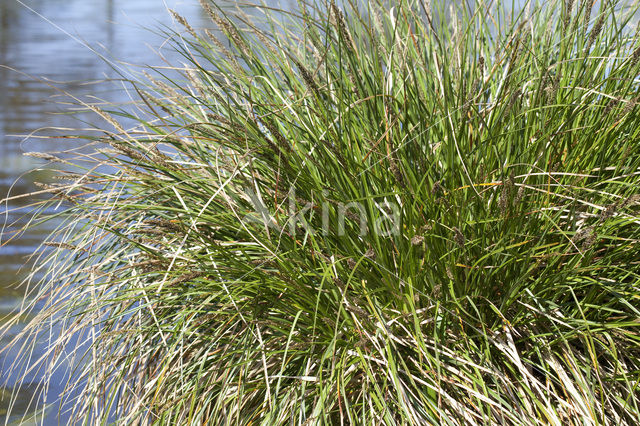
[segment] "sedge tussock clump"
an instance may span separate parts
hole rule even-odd
[[[222,34],[198,30],[176,15],[185,32],[171,38],[187,65],[155,70],[132,84],[141,97],[137,111],[124,117],[139,124],[126,132],[117,121],[124,111],[101,107],[111,151],[97,143],[98,155],[81,157],[76,172],[83,184],[53,191],[50,203],[67,203],[66,221],[51,238],[36,264],[48,274],[39,282],[33,278],[24,310],[34,314],[14,343],[28,341],[13,368],[23,369],[36,336],[51,336],[42,366],[52,369],[74,359],[68,393],[76,420],[142,424],[636,424],[639,416],[640,344],[640,246],[640,116],[632,113],[637,97],[637,41],[634,31],[635,3],[605,2],[592,11],[592,0],[535,2],[518,9],[484,2],[456,5],[408,0],[388,9],[385,2],[299,2],[300,13],[265,7],[233,15],[203,0],[205,10]]]

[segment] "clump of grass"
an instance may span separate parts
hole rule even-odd
[[[513,10],[503,5],[406,1],[389,8],[374,0],[363,4],[299,3],[297,11],[224,12],[203,1],[219,31],[198,32],[184,21],[186,35],[171,38],[186,62],[171,75],[158,68],[152,78],[133,83],[140,97],[139,112],[99,110],[110,117],[98,146],[102,157],[82,157],[84,170],[75,181],[54,191],[68,203],[67,221],[53,237],[55,250],[44,252],[38,267],[47,271],[26,311],[44,299],[46,304],[20,337],[41,335],[53,322],[56,331],[43,364],[52,367],[75,354],[75,418],[90,421],[117,419],[119,423],[404,424],[634,424],[640,415],[639,264],[640,115],[636,114],[639,38],[630,28],[637,4],[550,1]],[[120,115],[138,120],[138,127],[125,131],[115,121]],[[74,350],[66,346],[77,337],[88,342]]]

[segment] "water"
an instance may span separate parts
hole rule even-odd
[[[61,150],[73,147],[80,142],[63,139],[40,139],[38,135],[59,135],[65,132],[57,129],[78,127],[80,123],[68,115],[61,114],[65,107],[59,103],[65,100],[62,91],[81,97],[91,95],[117,102],[126,102],[127,96],[116,83],[89,84],[116,77],[116,73],[97,53],[134,64],[162,64],[155,50],[161,46],[163,39],[148,30],[164,24],[178,30],[164,4],[184,15],[196,27],[205,25],[206,19],[195,0],[0,0],[0,198],[37,191],[34,181],[46,179],[48,173],[41,160],[23,156],[24,152]],[[0,206],[0,228],[5,224],[4,234],[0,240],[0,325],[21,301],[23,293],[16,285],[30,269],[24,265],[27,258],[44,239],[54,224],[34,228],[14,239],[14,234],[28,219],[24,212],[15,209],[27,206],[35,200],[33,196],[14,200]],[[32,394],[28,385],[21,390],[14,412],[26,410]],[[4,423],[8,400],[4,397],[9,391],[0,387],[0,423]],[[0,374],[6,378],[11,355],[7,354],[0,362]],[[37,382],[41,377],[35,374],[25,382]],[[52,395],[59,393],[61,387],[49,389]],[[100,124],[90,115],[81,118]],[[34,137],[24,137],[35,131]]]

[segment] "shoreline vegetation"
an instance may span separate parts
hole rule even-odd
[[[64,212],[35,216],[33,221],[64,220],[36,255],[33,275],[21,315],[0,326],[0,334],[28,319],[8,350],[19,352],[10,373],[29,375],[29,371],[66,369],[69,380],[64,399],[75,422],[133,424],[637,424],[640,414],[640,221],[640,37],[637,31],[637,2],[570,0],[523,4],[408,0],[396,3],[299,1],[294,12],[265,6],[221,11],[214,2],[200,1],[216,30],[199,30],[173,11],[184,32],[166,34],[182,61],[173,68],[150,68],[138,81],[126,80],[136,104],[131,109],[82,103],[104,121],[93,137],[77,136],[95,146],[93,153],[37,154],[62,168],[54,183],[43,186],[50,196],[38,209],[62,203]],[[45,357],[29,359],[33,345],[46,345]]]

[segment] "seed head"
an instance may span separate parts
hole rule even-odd
[[[272,145],[272,147],[276,148],[279,146],[284,148],[288,151],[291,152],[291,147],[286,138],[282,134],[276,126],[275,123],[268,119],[263,119],[262,122],[275,140],[277,141],[278,145]],[[279,148],[275,150],[280,151]]]
[[[30,157],[37,158],[45,160],[49,162],[61,162],[63,161],[59,158],[51,154],[40,152],[28,152],[23,155]]]
[[[240,50],[243,54],[248,54],[248,47],[246,43],[239,33],[237,29],[226,19],[221,16],[204,0],[200,0],[201,7],[202,7],[216,24],[231,40]]]
[[[189,24],[187,20],[175,11],[171,9],[169,9],[170,12],[176,21],[180,23],[189,33],[192,37],[197,38],[197,34],[191,25]]]
[[[453,227],[454,235],[454,240],[460,247],[464,248],[466,240],[465,236],[462,233],[457,227]]]
[[[314,80],[313,76],[309,70],[296,59],[292,59],[298,68],[303,79],[308,88],[314,92],[319,98],[320,92],[319,88]]]
[[[582,250],[586,250],[590,248],[594,245],[597,240],[597,236],[594,230],[592,228],[586,237],[582,245]]]
[[[63,242],[45,242],[44,245],[60,249],[68,250],[73,251],[78,251],[86,253],[90,252],[87,248]]]
[[[640,46],[638,46],[633,52],[631,56],[631,65],[632,67],[636,65],[640,59]]]
[[[596,23],[590,33],[587,45],[587,50],[591,47],[599,35],[603,27],[605,18],[605,14],[603,12],[599,17]]]
[[[576,232],[572,238],[572,242],[576,243],[577,242],[581,241],[586,238],[588,234],[592,231],[591,227],[587,228],[581,229]]]
[[[548,84],[545,90],[547,94],[547,98],[548,102],[551,102],[556,96],[560,85],[560,81],[561,77],[558,71],[553,78],[549,77]]]
[[[574,4],[574,0],[567,0],[566,2],[566,6],[564,20],[564,27],[567,31],[569,28],[569,26],[571,18],[572,9]]]
[[[163,219],[151,219],[145,222],[147,223],[147,224],[158,227],[167,229],[168,230],[176,232],[177,231],[182,231],[181,226],[180,228],[179,222],[173,222],[169,220]]]
[[[603,111],[602,114],[604,116],[608,115],[611,111],[613,109],[620,103],[620,99],[616,98],[610,100],[609,101]]]
[[[421,235],[414,235],[412,239],[411,240],[411,244],[415,246],[421,245],[424,241],[424,237]]]
[[[404,186],[404,178],[402,174],[398,165],[398,161],[394,154],[393,153],[387,158],[389,158],[390,168],[395,178],[397,183],[403,186]]]
[[[503,181],[501,194],[499,200],[499,206],[503,215],[506,214],[509,207],[509,203],[512,191],[515,185],[513,176],[511,176],[505,181]]]
[[[588,26],[590,21],[592,9],[596,0],[586,0],[583,25],[583,33],[586,34],[588,30]]]
[[[204,273],[200,272],[191,272],[193,273],[188,273],[181,276],[169,283],[169,286],[174,286],[187,282],[194,280],[196,278],[200,277],[204,275]]]
[[[69,195],[67,190],[65,190],[69,185],[53,185],[47,184],[40,182],[34,182],[34,185],[45,190],[53,196],[64,199],[68,201],[73,203],[77,203],[73,196]]]
[[[453,273],[452,272],[450,268],[450,267],[447,266],[445,269],[447,277],[451,280],[453,281],[454,279]]]
[[[509,112],[510,112],[513,107],[522,97],[523,91],[519,88],[517,88],[511,95],[509,98],[509,101],[505,110],[505,115]]]
[[[625,105],[624,110],[623,108],[622,114],[625,115],[628,113],[629,113],[634,109],[638,102],[637,100],[638,98],[635,99],[629,100],[628,100]]]
[[[197,71],[191,68],[186,69],[186,74],[189,81],[198,94],[202,99],[208,98],[205,86],[203,85],[202,81],[198,75]]]
[[[601,213],[599,219],[600,223],[612,217],[616,212],[618,208],[618,203],[616,202],[607,206]]]
[[[234,54],[224,46],[224,45],[214,33],[208,29],[204,29],[205,33],[209,39],[222,55],[230,60],[233,68],[238,74],[242,74],[243,70],[242,69],[235,58]]]
[[[432,195],[438,195],[444,192],[444,191],[440,183],[440,181],[436,181],[433,185],[431,192]]]
[[[340,9],[337,6],[333,0],[331,3],[331,7],[336,24],[340,35],[346,43],[348,48],[353,50],[355,53],[356,49],[355,44],[348,29],[344,15]]]

